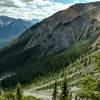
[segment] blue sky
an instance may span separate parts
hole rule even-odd
[[[8,16],[16,18],[21,18],[26,20],[30,20],[36,18],[34,19],[39,19],[41,20],[50,16],[60,10],[66,9],[72,5],[76,3],[84,3],[89,2],[100,1],[100,0],[0,0],[0,15]]]
[[[78,2],[79,3],[84,3],[89,2],[100,1],[98,0],[53,0],[56,2],[69,3],[74,3]]]
[[[52,0],[56,2],[69,3],[82,3],[91,2],[100,1],[100,0]]]
[[[76,1],[81,2],[86,2],[86,0],[53,0],[56,2],[60,2],[67,3],[78,2]]]

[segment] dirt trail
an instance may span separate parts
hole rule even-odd
[[[24,91],[24,95],[28,96],[32,96],[43,99],[44,100],[52,100],[52,90],[44,90],[40,91],[30,90],[26,90],[28,91]]]

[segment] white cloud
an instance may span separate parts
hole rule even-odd
[[[30,19],[36,18],[39,19],[43,19],[51,15],[60,10],[68,8],[71,4],[72,6],[72,3],[68,4],[64,4],[59,2],[56,2],[48,0],[42,1],[44,0],[34,0],[34,3],[33,0],[2,0],[4,1],[0,1],[0,15],[10,16],[13,17],[17,18]]]
[[[43,19],[50,16],[60,10],[66,9],[67,8],[73,4],[73,3],[77,3],[81,1],[79,0],[72,0],[72,2],[70,3],[64,4],[60,2],[54,2],[54,0],[44,0],[46,1],[42,0],[0,0],[0,15],[9,16],[16,18],[20,18],[28,20],[30,20],[34,18],[39,19]],[[84,0],[88,2],[100,1],[100,0]]]

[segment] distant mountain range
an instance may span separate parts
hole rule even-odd
[[[30,21],[32,22],[30,23],[35,24],[41,21],[40,19],[35,19],[35,18]]]
[[[80,4],[76,4],[65,10],[57,12],[57,13],[32,26],[32,27],[27,30],[17,38],[10,43],[11,44],[4,48],[0,51],[0,75],[1,75],[6,72],[14,72],[15,70],[15,75],[12,76],[3,80],[2,83],[4,86],[8,86],[8,87],[19,82],[22,83],[27,83],[31,81],[41,77],[52,73],[59,70],[68,65],[76,60],[76,58],[77,58],[85,53],[92,51],[92,47],[94,48],[99,45],[95,45],[100,41],[100,2],[96,2],[94,3]],[[21,22],[21,20],[17,20],[17,22],[15,21],[17,23]],[[15,24],[11,24],[11,28],[16,24],[14,23]],[[18,24],[19,26],[24,24]]]
[[[27,21],[20,19],[15,19],[10,17],[4,16],[0,16],[0,48],[7,44],[9,40],[10,41],[14,38],[15,38],[20,35],[26,30],[31,27],[31,26],[39,21],[39,20],[34,19],[31,21]]]

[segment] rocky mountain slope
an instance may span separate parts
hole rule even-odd
[[[26,31],[20,36],[9,44],[10,45],[6,47],[0,51],[0,75],[1,75],[6,72],[13,71],[15,71],[15,75],[6,79],[1,83],[9,86],[13,84],[13,81],[15,85],[18,81],[22,83],[26,83],[30,81],[35,79],[37,77],[43,76],[47,74],[62,68],[66,66],[73,61],[78,57],[85,53],[92,48],[93,44],[96,40],[97,42],[100,35],[100,2],[94,2],[96,3],[80,4],[76,4],[65,10],[61,11],[60,11],[39,23],[36,24]]]

